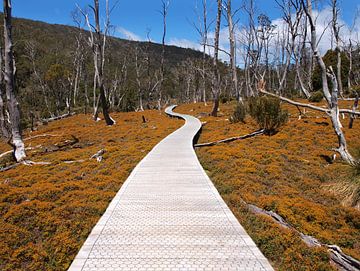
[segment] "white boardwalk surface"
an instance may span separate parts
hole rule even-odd
[[[137,166],[130,175],[88,237],[69,269],[69,271],[150,270],[273,270],[269,263],[239,223],[220,196],[200,164],[194,151],[192,143],[194,135],[200,130],[201,124],[199,120],[191,116],[172,113],[173,107],[168,107],[165,112],[181,117],[186,121],[185,125],[161,141]]]

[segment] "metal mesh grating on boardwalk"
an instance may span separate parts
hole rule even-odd
[[[85,271],[140,270],[274,270],[239,223],[220,196],[201,166],[193,149],[192,142],[193,138],[201,126],[200,121],[194,117],[172,113],[173,106],[166,109],[167,113],[181,117],[186,120],[185,125],[164,139],[138,164],[122,187],[90,234],[70,267],[69,271],[81,270]]]

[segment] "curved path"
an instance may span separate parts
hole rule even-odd
[[[192,145],[193,138],[202,126],[198,118],[171,112],[175,105],[166,109],[167,114],[185,119],[185,125],[164,139],[136,166],[88,237],[72,264],[69,270],[97,271],[126,270],[258,270],[273,270],[269,263],[239,223],[222,199],[203,169],[198,160]]]

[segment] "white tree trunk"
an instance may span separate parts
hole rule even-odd
[[[222,0],[217,0],[217,12],[216,27],[215,32],[214,49],[213,68],[213,72],[212,89],[214,101],[213,102],[213,106],[212,110],[211,115],[216,117],[217,115],[218,110],[219,106],[220,86],[220,76],[218,68],[218,60],[219,44],[220,30],[221,24],[222,4]]]
[[[235,26],[233,20],[233,16],[231,8],[231,0],[227,0],[227,4],[226,9],[227,16],[226,16],[228,23],[229,36],[230,50],[230,61],[232,80],[232,89],[233,93],[236,95],[238,102],[241,98],[241,96],[239,92],[238,85],[237,69],[236,64],[236,52],[235,35],[234,30],[235,32]]]
[[[11,140],[10,144],[14,147],[14,155],[17,162],[20,162],[26,158],[25,147],[22,138],[20,123],[20,111],[18,102],[15,93],[14,67],[13,48],[12,40],[11,7],[11,0],[4,0],[4,26],[5,48],[5,71],[4,75],[7,100],[9,116],[11,132]]]
[[[347,148],[347,144],[345,136],[342,130],[342,125],[340,121],[339,115],[338,98],[338,82],[336,77],[331,67],[330,68],[330,73],[327,73],[326,66],[318,50],[317,43],[316,29],[315,20],[313,17],[312,4],[312,0],[307,0],[307,4],[302,0],[302,3],[308,18],[310,26],[311,32],[311,46],[313,51],[321,70],[322,79],[323,93],[326,99],[330,113],[329,113],[332,123],[333,128],[338,138],[339,147],[335,150],[340,154],[344,161],[353,166],[359,163],[352,156],[349,152]],[[331,95],[328,87],[327,76],[331,77],[333,88]]]

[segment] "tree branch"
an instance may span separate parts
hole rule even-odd
[[[314,105],[297,102],[279,95],[277,95],[261,89],[259,89],[259,92],[263,93],[263,94],[278,98],[283,101],[295,106],[303,107],[308,108],[326,113],[330,113],[330,110],[325,108],[319,107]],[[360,116],[360,112],[358,111],[354,111],[350,109],[339,109],[339,113],[350,114],[356,115]]]
[[[249,134],[237,137],[233,137],[217,141],[205,143],[199,144],[194,145],[195,149],[197,147],[203,147],[216,145],[221,143],[225,143],[232,142],[232,141],[246,139],[251,137],[255,137],[255,136],[264,134],[265,129],[260,129],[262,130],[259,130]]]

